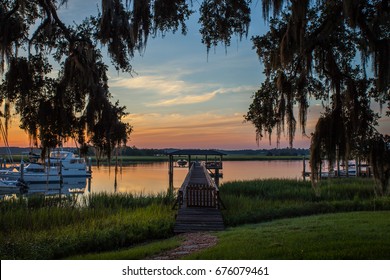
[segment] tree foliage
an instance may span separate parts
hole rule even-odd
[[[87,139],[99,150],[108,156],[115,145],[126,142],[132,129],[130,125],[121,120],[126,116],[125,108],[111,102],[107,82],[107,67],[103,62],[102,55],[97,45],[97,18],[91,18],[78,25],[66,26],[60,19],[57,12],[68,1],[56,1],[42,0],[32,1],[18,0],[14,1],[6,0],[0,4],[0,23],[1,28],[0,43],[0,73],[4,72],[4,80],[0,87],[1,99],[6,105],[3,113],[7,120],[10,115],[10,104],[14,105],[16,113],[20,115],[22,128],[28,133],[35,145],[41,144],[44,155],[47,150],[55,147],[70,138],[75,138],[82,148],[87,146]],[[60,69],[57,78],[53,73],[53,63]]]
[[[296,126],[294,107],[298,108],[299,124],[304,134],[310,99],[320,100],[324,108],[311,137],[311,156],[312,182],[315,187],[322,158],[327,158],[331,165],[337,160],[342,159],[346,161],[352,157],[361,157],[370,161],[379,184],[379,193],[386,194],[390,176],[389,162],[390,150],[388,137],[381,135],[376,129],[379,115],[373,112],[371,104],[374,100],[382,104],[390,105],[389,80],[390,21],[388,1],[349,0],[312,1],[262,0],[265,19],[270,21],[270,30],[267,34],[253,38],[254,47],[265,67],[266,80],[255,94],[245,119],[255,125],[258,140],[267,134],[271,135],[275,127],[278,141],[285,125],[291,147],[295,136]],[[372,75],[366,68],[369,63],[372,67]],[[268,17],[273,10],[273,18]]]
[[[352,156],[361,156],[370,160],[381,187],[381,193],[385,193],[389,175],[387,161],[389,154],[389,139],[376,131],[379,116],[371,108],[372,100],[387,105],[390,116],[389,70],[390,30],[389,3],[385,0],[261,0],[264,20],[269,22],[271,28],[267,34],[252,38],[254,47],[264,65],[266,78],[250,106],[246,119],[256,125],[257,141],[276,131],[278,142],[282,133],[286,131],[292,147],[297,124],[305,134],[307,114],[311,99],[322,101],[324,110],[311,137],[311,156],[312,178],[315,185],[321,159],[325,156],[332,162],[336,159],[348,159]],[[23,127],[35,141],[39,139],[42,146],[50,148],[67,138],[74,137],[83,146],[88,138],[96,146],[100,154],[110,154],[114,146],[126,142],[132,127],[122,121],[126,113],[124,107],[112,103],[107,81],[108,66],[104,64],[100,46],[107,51],[113,65],[119,71],[132,72],[131,60],[136,52],[143,52],[150,36],[165,35],[168,31],[186,33],[186,22],[193,12],[194,2],[189,0],[101,0],[98,13],[88,17],[81,23],[66,26],[57,12],[66,7],[67,0],[3,0],[0,5],[0,73],[5,77],[1,87],[1,100],[5,104],[4,117],[9,118],[12,103],[21,117]],[[204,0],[195,2],[199,5],[200,35],[208,51],[219,44],[229,45],[233,35],[240,37],[247,36],[251,15],[251,0]],[[60,69],[58,77],[53,76],[54,62]]]
[[[108,66],[104,64],[100,46],[104,47],[114,67],[119,71],[132,72],[131,60],[136,52],[143,52],[150,36],[165,35],[167,31],[175,32],[180,29],[183,34],[187,32],[186,21],[193,12],[190,8],[192,1],[178,0],[101,0],[98,13],[87,17],[83,22],[67,26],[60,17],[59,11],[66,8],[67,0],[3,0],[0,5],[0,74],[5,78],[0,86],[1,100],[5,105],[4,116],[9,120],[11,104],[15,106],[16,112],[21,116],[21,127],[26,130],[35,144],[39,142],[43,149],[54,147],[69,137],[75,138],[83,148],[88,140],[95,146],[99,155],[110,155],[114,146],[126,142],[132,130],[130,125],[121,121],[126,115],[125,108],[112,103],[107,81]],[[249,1],[213,0],[203,2],[200,6],[203,41],[208,49],[219,42],[229,45],[233,33],[241,37],[247,33],[250,17]],[[58,77],[54,77],[53,72],[54,68],[60,68]]]

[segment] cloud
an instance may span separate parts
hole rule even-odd
[[[255,91],[257,87],[251,86],[235,86],[225,87],[224,85],[216,83],[202,83],[189,80],[184,80],[180,78],[180,75],[164,76],[154,74],[148,71],[148,75],[141,75],[131,78],[126,78],[122,77],[116,78],[110,80],[110,87],[119,90],[123,89],[130,90],[133,92],[146,94],[149,96],[138,97],[138,99],[145,107],[166,107],[180,105],[185,105],[201,103],[209,101],[213,99],[218,95],[232,93],[246,93]]]
[[[155,103],[151,103],[145,105],[147,106],[152,107],[171,106],[180,105],[185,105],[199,103],[205,102],[210,100],[214,98],[218,93],[218,91],[215,91],[210,93],[201,95],[183,95],[170,99],[161,100]]]
[[[181,91],[185,89],[187,90],[191,88],[185,81],[181,80],[176,80],[169,77],[160,76],[154,75],[146,75],[144,76],[139,76],[131,78],[116,78],[110,80],[110,87],[117,88],[124,88],[132,90],[147,91],[155,93],[161,95],[177,95]]]
[[[255,128],[249,123],[243,123],[243,114],[238,112],[222,114],[211,112],[204,112],[187,115],[175,113],[171,114],[137,114],[132,120],[132,125],[134,125],[134,132],[131,136],[131,140],[129,144],[139,147],[144,147],[167,148],[171,147],[178,148],[221,148],[232,149],[251,148],[255,149],[258,148],[255,139]],[[308,146],[308,140],[297,136],[295,146]],[[261,142],[261,146],[265,148],[276,147],[276,141],[274,140],[271,146],[266,138]],[[287,146],[287,141],[282,140],[281,146]]]

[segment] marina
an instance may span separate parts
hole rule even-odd
[[[65,177],[62,184],[63,193],[69,193],[66,188],[84,190],[86,194],[103,192],[108,193],[132,193],[155,194],[166,192],[171,186],[176,193],[181,186],[188,172],[189,168],[188,164],[180,167],[174,159],[172,168],[174,175],[170,180],[169,170],[170,162],[140,162],[123,165],[118,167],[117,172],[115,172],[115,166],[91,166],[91,172],[92,176],[85,176],[69,178]],[[223,162],[223,169],[219,169],[219,185],[231,181],[238,181],[258,179],[275,179],[273,178],[303,180],[303,173],[302,160],[264,160],[226,161]],[[29,184],[29,189],[30,193],[34,192],[52,193],[61,189],[59,179],[55,182],[50,182],[46,181],[46,177],[42,177],[37,176],[41,182],[33,184]],[[209,175],[213,177],[213,168],[218,160],[211,156],[207,165],[211,172]],[[322,173],[322,178],[328,178],[325,164]],[[308,161],[306,161],[306,181],[310,174],[309,172]],[[353,177],[353,169],[350,169],[350,176]],[[15,188],[7,188],[13,190],[18,190]],[[8,181],[15,181],[16,179],[12,180],[8,179]],[[193,160],[197,160],[196,155]]]
[[[135,163],[126,165],[119,167],[115,175],[115,166],[92,166],[91,170],[92,178],[69,178],[64,180],[63,186],[68,186],[78,188],[84,188],[86,193],[98,193],[102,192],[109,193],[132,193],[155,194],[165,192],[169,189],[169,162],[154,162],[150,163]],[[302,166],[302,162],[298,160],[296,161],[275,160],[271,161],[223,161],[223,177],[219,179],[220,184],[230,181],[241,180],[264,179],[278,178],[301,179]],[[173,183],[174,190],[177,191],[182,184],[188,172],[188,168],[175,168],[174,172]],[[51,192],[56,189],[60,189],[60,183],[44,184],[36,184],[30,189],[41,190],[47,190]],[[283,174],[279,171],[283,168]]]

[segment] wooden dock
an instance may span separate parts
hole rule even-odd
[[[179,207],[174,228],[175,233],[206,231],[217,231],[224,230],[224,226],[220,207],[219,190],[215,183],[209,174],[205,166],[199,163],[193,163],[181,187],[178,192],[178,203]]]

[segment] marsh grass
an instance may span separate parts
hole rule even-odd
[[[31,197],[27,199],[19,198],[7,201],[2,201],[0,208],[0,224],[1,228],[0,237],[1,244],[0,251],[0,259],[55,259],[86,252],[97,252],[116,249],[155,239],[167,238],[171,236],[174,223],[174,213],[171,209],[172,198],[166,194],[152,195],[110,194],[92,194],[85,197],[82,202],[83,206],[60,201],[56,198]]]
[[[364,179],[358,178],[348,179],[344,179],[322,180],[319,187],[321,191],[320,196],[316,195],[311,186],[310,182],[282,179],[272,179],[245,181],[236,181],[223,184],[220,188],[220,195],[226,207],[222,212],[226,226],[236,226],[241,224],[262,222],[282,218],[295,217],[308,215],[352,211],[359,211],[390,210],[390,197],[376,197],[374,190],[374,183],[372,179]]]
[[[166,243],[158,241],[159,245],[143,245],[138,249],[138,245],[172,237],[176,211],[172,210],[174,196],[164,193],[153,195],[119,193],[115,194],[100,193],[86,195],[76,203],[68,197],[63,198],[38,196],[26,198],[21,197],[0,201],[0,259],[56,259],[91,253],[99,253],[90,258],[112,259],[125,258],[143,258],[176,245],[177,239]],[[275,179],[231,182],[223,184],[220,188],[220,194],[226,208],[222,211],[226,227],[250,224],[262,223],[279,219],[340,212],[365,211],[390,210],[390,197],[376,197],[374,190],[374,182],[369,179],[324,180],[320,183],[321,195],[317,196],[312,189],[309,182],[281,179]],[[232,236],[238,239],[228,241],[238,249],[247,238],[247,231],[260,225],[244,226],[244,231]],[[350,223],[351,230],[350,234],[358,234],[353,227]],[[339,258],[348,257],[346,253],[335,256]],[[230,251],[226,251],[221,258],[227,258]],[[299,258],[295,253],[285,258]],[[112,251],[112,255],[103,255],[108,251]],[[306,257],[318,258],[309,253]],[[379,236],[389,236],[380,231]],[[373,241],[373,248],[380,246]],[[290,227],[288,231],[294,233],[294,229]],[[279,245],[271,240],[269,244]],[[352,241],[346,248],[354,245]],[[261,255],[268,259],[270,255]],[[252,238],[263,238],[257,235]],[[366,250],[363,254],[370,255]],[[330,245],[334,240],[328,240]],[[329,258],[332,253],[324,257]],[[132,249],[119,250],[131,247]],[[228,233],[235,230],[231,228]],[[276,255],[270,257],[280,258]],[[355,240],[355,245],[360,241]],[[248,258],[252,256],[249,252]],[[243,254],[238,256],[244,258]]]

